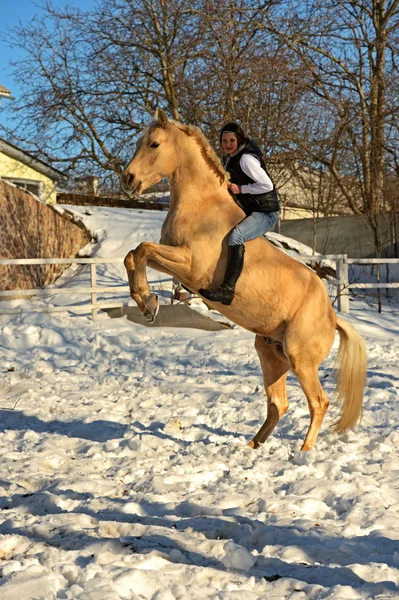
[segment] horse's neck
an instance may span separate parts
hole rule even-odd
[[[170,178],[171,208],[177,208],[181,209],[186,208],[190,210],[194,208],[196,212],[201,209],[201,204],[206,204],[213,199],[220,198],[223,204],[225,200],[229,205],[231,201],[227,187],[221,180],[220,176],[204,157],[197,142],[191,138],[184,139],[185,143],[179,143],[180,151],[180,160],[177,168]]]

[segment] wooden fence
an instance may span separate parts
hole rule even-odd
[[[24,259],[0,259],[0,265],[22,265],[71,264],[90,265],[90,287],[54,287],[43,289],[13,290],[0,291],[0,300],[5,300],[9,297],[17,297],[29,296],[48,297],[61,294],[69,295],[86,295],[90,297],[90,303],[83,305],[71,305],[52,307],[35,307],[34,311],[49,312],[73,310],[86,312],[90,310],[94,320],[98,315],[98,310],[113,308],[119,308],[123,306],[124,302],[98,302],[98,293],[125,293],[130,298],[129,285],[109,286],[97,285],[97,266],[103,264],[123,264],[123,258],[55,258],[51,259],[31,258]],[[349,265],[358,264],[370,265],[380,264],[399,265],[399,259],[350,259],[345,255],[329,255],[321,256],[297,255],[297,259],[302,261],[319,263],[326,260],[334,262],[336,267],[336,277],[329,280],[336,290],[337,310],[343,313],[349,313],[350,309],[349,305],[350,289],[367,289],[374,288],[378,289],[399,288],[399,283],[363,283],[359,282],[349,283]],[[23,312],[21,308],[10,309],[3,307],[0,301],[0,314],[10,314]]]

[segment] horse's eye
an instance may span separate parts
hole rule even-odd
[[[158,142],[154,142],[150,144],[150,147],[153,148],[157,148],[160,144]]]

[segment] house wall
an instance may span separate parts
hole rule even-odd
[[[302,207],[297,206],[282,202],[280,217],[282,221],[288,220],[305,219],[312,217],[312,212]]]
[[[0,152],[0,178],[13,178],[24,179],[43,183],[43,190],[41,200],[47,203],[56,203],[56,186],[55,182],[45,175],[42,174],[30,167],[15,159],[10,157],[2,152]]]
[[[79,249],[86,245],[90,239],[90,235],[86,229],[75,224],[55,211],[51,205],[46,205],[38,201],[27,192],[15,186],[0,180],[0,258],[66,258],[76,256]],[[11,265],[9,266],[0,266],[0,290],[29,289],[38,287],[42,288],[51,283],[66,269],[69,265]]]
[[[329,191],[329,178],[328,174],[324,174],[320,184],[320,174],[304,167],[297,166],[294,172],[283,169],[278,170],[274,182],[277,188],[282,207],[281,216],[281,220],[286,220],[310,218],[316,213],[318,208],[319,215],[324,216],[322,206],[328,206],[329,216],[339,216],[344,213],[351,214],[341,203],[334,208],[327,203],[327,198]],[[339,201],[339,194],[335,199]]]
[[[373,235],[366,217],[358,215],[345,216],[336,217],[316,218],[316,251],[322,254],[346,254],[351,258],[364,258],[375,257]],[[279,223],[279,233],[312,247],[313,241],[314,225],[312,219],[304,219],[300,220],[287,220]],[[380,226],[381,238],[384,248],[382,257],[394,257],[397,252],[398,243],[394,238],[395,234],[392,214],[380,215]],[[399,230],[399,215],[397,215],[397,227]]]
[[[288,219],[307,218],[311,217],[312,215],[311,211],[307,210],[306,206],[312,206],[311,198],[309,196],[303,188],[293,176],[280,177],[284,181],[279,181],[277,184],[277,189],[282,208],[281,213],[281,219],[284,220]]]

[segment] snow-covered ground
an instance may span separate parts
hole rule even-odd
[[[253,345],[253,335],[238,327],[218,332],[207,332],[191,329],[153,329],[136,325],[123,318],[92,321],[89,315],[75,316],[63,311],[55,316],[33,311],[46,300],[26,300],[6,304],[24,308],[20,315],[0,315],[0,387],[1,393],[0,600],[104,600],[137,599],[165,600],[374,599],[399,598],[399,430],[398,426],[399,354],[399,324],[389,307],[380,315],[353,302],[349,319],[366,339],[369,361],[363,420],[358,431],[339,436],[330,431],[335,409],[329,411],[315,449],[306,454],[299,451],[309,420],[306,402],[295,378],[288,378],[290,409],[269,441],[257,452],[246,445],[265,418],[265,402],[260,368]],[[97,234],[96,256],[122,256],[141,240],[157,240],[165,212],[73,208]],[[116,285],[127,286],[122,265],[103,266],[99,280]],[[334,386],[332,371],[336,346],[320,371],[327,393],[332,397]],[[64,274],[60,281],[70,286],[87,283],[87,269],[80,267]],[[150,281],[167,296],[169,285],[164,276],[151,271]],[[61,295],[53,298],[52,303],[72,302]]]

